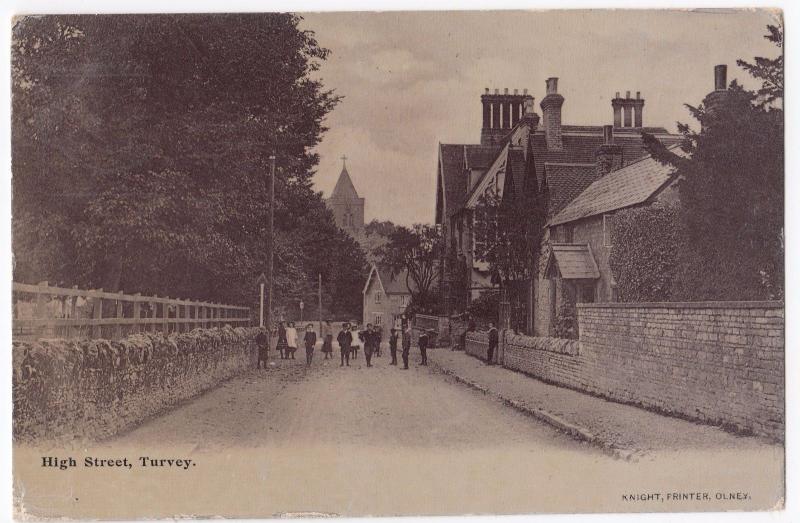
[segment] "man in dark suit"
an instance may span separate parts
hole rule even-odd
[[[398,333],[396,329],[392,328],[390,331],[389,345],[391,360],[390,365],[397,365],[397,351]]]
[[[427,330],[423,330],[420,334],[418,341],[418,345],[420,350],[421,358],[420,366],[427,366],[427,349],[429,342],[429,335]]]
[[[371,362],[372,355],[374,351],[374,340],[375,338],[373,330],[372,324],[367,324],[366,329],[359,334],[364,344],[364,353],[367,365],[367,367],[372,367]]]
[[[410,324],[408,324],[403,334],[402,345],[402,358],[404,365],[403,369],[406,370],[409,368],[408,363],[412,337],[412,330]]]
[[[493,322],[489,322],[488,341],[487,365],[494,365],[493,357],[496,349],[498,345],[498,332]]]
[[[337,341],[340,347],[341,361],[340,366],[350,366],[349,363],[352,339],[352,335],[349,329],[349,323],[342,323],[342,329],[337,337]]]

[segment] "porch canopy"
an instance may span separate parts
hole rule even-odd
[[[547,273],[550,274],[550,271],[557,270],[562,279],[599,279],[600,275],[599,270],[591,250],[588,244],[551,244],[551,252],[548,261],[548,268]]]

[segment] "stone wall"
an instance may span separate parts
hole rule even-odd
[[[484,331],[474,331],[466,333],[465,346],[465,352],[472,356],[485,360],[487,356],[488,346],[488,333]]]
[[[253,340],[256,329],[226,327],[219,329],[196,329],[190,332],[165,336],[160,333],[144,333],[131,336],[120,341],[96,340],[45,340],[37,342],[14,342],[13,347],[13,433],[15,441],[51,441],[94,440],[110,436],[186,399],[193,397],[244,370],[255,366],[256,350]]]
[[[568,341],[562,346],[551,339],[506,335],[504,365],[544,380],[618,401],[635,404],[673,415],[724,426],[730,429],[784,440],[784,310],[781,302],[700,302],[698,303],[581,304],[577,307],[581,338],[575,348]]]

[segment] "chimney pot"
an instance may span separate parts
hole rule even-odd
[[[714,67],[715,86],[715,90],[726,90],[727,86],[727,78],[726,80],[727,72],[727,65],[721,64]]]
[[[630,99],[630,91],[626,91],[626,99]]]
[[[548,95],[551,94],[557,94],[557,88],[558,78],[556,77],[551,77],[546,80],[546,92]]]

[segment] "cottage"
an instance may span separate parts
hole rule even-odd
[[[657,204],[674,204],[679,201],[672,167],[665,165],[648,156],[610,173],[594,182],[548,222],[546,236],[549,248],[546,256],[541,257],[543,268],[535,285],[536,306],[535,331],[537,335],[555,335],[558,323],[557,318],[563,314],[574,316],[575,303],[606,302],[616,301],[616,283],[609,264],[609,258],[614,242],[611,226],[613,214],[622,209]],[[680,146],[674,145],[668,149],[681,155]]]
[[[380,268],[373,263],[363,291],[363,324],[371,323],[387,330],[393,327],[400,328],[401,317],[410,303],[412,294],[409,289],[409,285],[413,286],[413,282],[407,278],[407,271],[395,273],[388,269]]]

